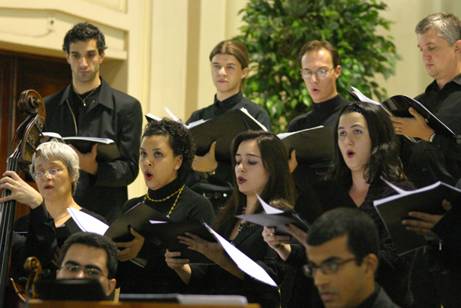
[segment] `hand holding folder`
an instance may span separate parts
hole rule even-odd
[[[445,209],[441,206],[444,199],[451,201],[454,205],[461,201],[461,191],[457,188],[442,182],[437,182],[431,185],[414,190],[406,191],[398,189],[397,194],[381,199],[374,201],[374,205],[393,240],[396,249],[399,254],[404,254],[425,245],[426,241],[424,237],[412,231],[408,230],[402,222],[410,217],[409,212],[421,212],[436,215],[441,215],[445,213]],[[385,181],[388,185],[392,186],[392,184]]]
[[[307,232],[309,228],[308,224],[293,210],[286,210],[284,211],[273,207],[268,204],[258,196],[259,201],[265,212],[255,214],[239,215],[235,216],[238,218],[255,224],[267,227],[276,227],[276,234],[290,234],[289,230],[287,229],[286,225],[292,224],[300,229],[305,232]]]

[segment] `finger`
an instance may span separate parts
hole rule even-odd
[[[440,215],[435,215],[422,212],[413,211],[408,213],[409,216],[415,218],[425,221],[431,222],[435,222],[438,220],[439,216]]]
[[[3,175],[7,177],[9,177],[16,180],[21,180],[21,179],[18,174],[14,171],[5,171]]]
[[[292,239],[291,238],[290,236],[278,235],[277,237],[277,235],[273,238],[279,242],[287,243],[288,242]]]
[[[14,197],[12,195],[8,195],[10,196],[7,196],[0,198],[0,203],[3,203],[9,201],[14,200]]]
[[[423,221],[419,220],[414,220],[408,219],[402,221],[402,224],[409,227],[420,228],[431,229],[433,225],[434,224]]]
[[[444,199],[442,202],[442,207],[447,211],[451,209],[452,208],[451,204],[448,200]]]
[[[194,240],[199,241],[205,241],[202,238],[194,234],[187,232],[186,231],[185,235]]]
[[[216,149],[216,146],[217,142],[215,141],[213,141],[210,147],[210,148],[209,152],[211,153],[215,153]]]
[[[165,256],[172,257],[176,257],[181,256],[181,253],[177,251],[172,251],[167,250],[166,249]]]
[[[132,246],[132,242],[131,241],[129,242],[115,242],[116,247],[121,248],[128,248]]]
[[[117,255],[117,256],[120,260],[125,261],[131,258],[128,257],[130,253],[131,252],[129,248],[125,248],[127,249],[120,250]]]
[[[421,116],[414,108],[410,107],[408,110],[411,115],[415,118],[419,120],[423,120],[425,121],[424,117]]]
[[[406,227],[407,230],[412,231],[420,235],[426,235],[430,233],[430,230],[418,228],[412,227]]]
[[[145,238],[133,228],[131,227],[130,227],[130,233],[136,238],[143,238],[141,239]]]
[[[96,154],[97,152],[98,145],[96,144],[95,143],[92,147],[91,152],[92,154]]]

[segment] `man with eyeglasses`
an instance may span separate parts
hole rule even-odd
[[[356,307],[389,308],[398,307],[375,281],[375,275],[378,265],[378,248],[379,240],[377,228],[371,218],[366,214],[356,209],[344,208],[338,208],[325,213],[316,220],[309,230],[306,246],[306,254],[309,261],[304,268],[306,274],[312,277],[325,307]]]
[[[58,263],[59,265],[56,276],[57,279],[94,279],[99,281],[103,289],[106,296],[109,297],[113,292],[116,286],[116,281],[115,277],[117,270],[118,263],[117,256],[117,249],[114,244],[109,238],[93,233],[85,233],[82,232],[74,234],[67,239],[63,245]]]
[[[300,65],[300,74],[308,91],[313,103],[312,110],[293,119],[288,126],[288,131],[292,132],[314,127],[321,125],[333,128],[336,122],[339,112],[348,102],[338,94],[336,83],[341,74],[341,68],[339,55],[335,48],[327,41],[322,41],[314,40],[306,42],[301,49],[298,57],[298,61]],[[310,223],[322,213],[318,206],[314,206],[315,203],[310,196],[315,195],[315,191],[311,186],[326,173],[331,163],[328,159],[324,161],[313,164],[308,164],[304,162],[298,162],[296,156],[296,151],[290,152],[290,169],[292,170],[295,183],[300,194],[297,204],[303,206],[296,206],[296,211]],[[324,141],[334,143],[333,133],[330,140]]]
[[[300,73],[306,87],[313,102],[312,111],[297,117],[290,122],[287,130],[291,132],[321,125],[325,125],[330,126],[334,125],[338,113],[341,108],[348,103],[345,99],[338,95],[336,82],[341,74],[340,58],[336,50],[329,42],[325,41],[312,40],[304,44],[299,54],[298,59],[301,68]]]

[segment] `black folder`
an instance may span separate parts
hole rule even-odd
[[[154,238],[161,242],[168,250],[181,252],[181,256],[177,258],[186,258],[195,263],[209,263],[208,259],[201,254],[188,249],[187,246],[179,242],[177,237],[186,233],[190,233],[198,236],[207,241],[216,242],[216,240],[213,235],[209,232],[203,224],[198,222],[168,222],[164,223],[158,223],[150,224],[146,227],[150,237]]]
[[[444,123],[438,118],[430,111],[420,102],[414,99],[404,95],[396,95],[391,97],[387,99],[381,103],[375,101],[367,97],[361,92],[357,89],[352,87],[349,93],[360,101],[374,104],[379,105],[388,113],[394,116],[399,117],[413,117],[408,110],[411,107],[415,109],[419,114],[425,118],[429,125],[435,132],[435,133],[451,137],[456,137],[455,133]]]
[[[333,129],[329,127],[318,126],[316,127],[300,130],[295,132],[283,133],[277,135],[285,145],[288,150],[295,149],[296,151],[297,160],[309,164],[314,164],[333,161],[334,152],[334,140]]]
[[[43,300],[58,300],[91,301],[95,301],[108,300],[100,282],[94,279],[59,279],[45,280],[43,279],[38,281],[37,286],[37,290],[39,294],[39,298]]]
[[[150,225],[149,220],[167,220],[166,216],[165,216],[153,208],[148,206],[144,203],[140,202],[124,213],[116,219],[114,221],[109,228],[104,234],[117,242],[123,242],[132,240],[133,237],[130,232],[129,228],[130,226],[135,230],[146,238],[150,240],[149,227]]]
[[[78,151],[82,153],[86,153],[90,152],[94,144],[98,144],[97,153],[97,161],[112,161],[120,158],[120,152],[116,144],[112,139],[108,138],[91,137],[79,136],[73,136],[63,137],[57,133],[51,132],[42,132],[43,137],[50,139],[54,138],[62,141],[75,147]]]
[[[281,234],[288,234],[287,230],[285,226],[288,224],[293,224],[307,233],[309,226],[296,212],[292,211],[286,211],[278,214],[272,214],[262,213],[243,215],[237,215],[236,217],[243,220],[259,225],[267,227],[276,227],[276,233]]]
[[[442,182],[436,182],[434,184],[411,191],[408,191],[385,198],[374,201],[374,205],[391,236],[398,254],[404,254],[425,245],[426,241],[424,237],[406,229],[402,222],[406,218],[410,218],[407,214],[411,211],[418,211],[433,214],[443,214],[445,211],[441,205],[444,199],[448,200],[455,204],[461,201],[461,190]]]
[[[188,127],[191,133],[197,148],[197,155],[203,155],[208,152],[213,141],[217,141],[216,148],[216,159],[219,161],[230,161],[231,144],[235,136],[242,132],[249,130],[267,130],[264,126],[245,111],[241,110],[231,110],[221,115],[209,120],[202,122],[199,124],[189,123]]]

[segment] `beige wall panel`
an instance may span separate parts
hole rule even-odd
[[[432,13],[443,11],[455,14],[459,17],[461,16],[461,4],[457,5],[454,1],[449,0],[445,1],[441,0],[385,0],[389,7],[384,16],[394,22],[393,23],[390,34],[394,37],[394,41],[401,59],[397,64],[395,75],[385,81],[378,79],[387,90],[389,95],[400,94],[404,94],[410,96],[414,96],[423,92],[425,88],[431,81],[424,68],[417,45],[416,35],[414,29],[417,23],[426,16]]]
[[[171,0],[167,1],[159,0],[154,0],[152,12],[152,33],[150,38],[152,46],[151,53],[151,63],[150,98],[148,111],[160,116],[165,116],[164,107],[166,106],[179,117],[184,118],[185,102],[186,75],[187,41],[187,9],[188,5],[186,0]]]
[[[93,4],[98,5],[112,10],[119,11],[125,13],[127,12],[127,1],[129,0],[82,0]],[[139,0],[134,0],[137,1]]]

